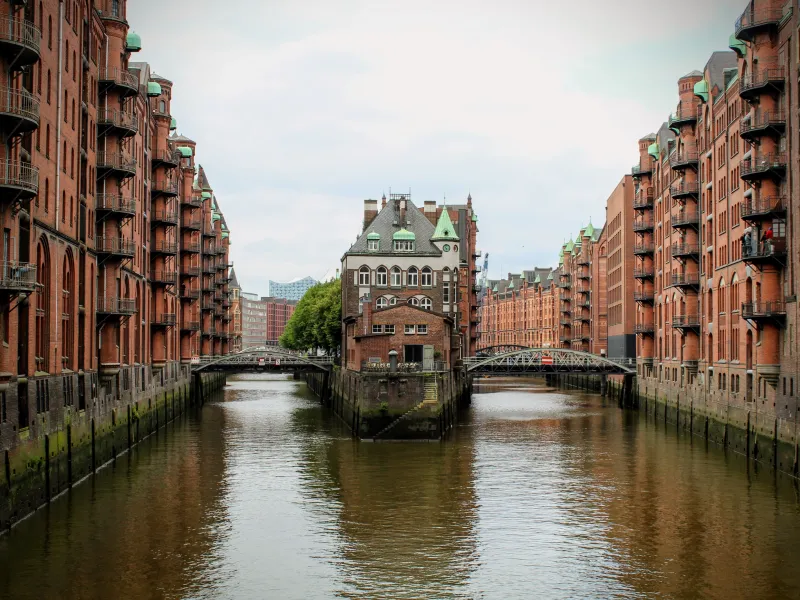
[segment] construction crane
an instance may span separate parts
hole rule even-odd
[[[487,283],[488,267],[489,253],[487,252],[484,257],[484,261],[482,271],[480,285],[479,302],[483,300],[487,292]]]

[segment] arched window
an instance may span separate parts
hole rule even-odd
[[[389,299],[389,303],[392,307],[393,306],[397,304],[397,297],[393,296]]]
[[[423,297],[420,302],[420,307],[424,309],[429,311],[432,310],[432,303],[431,299],[427,297]]]
[[[163,114],[166,114],[166,104],[164,100],[163,99],[159,101],[159,112]]]
[[[408,304],[412,306],[419,306],[420,303],[418,298],[414,297],[410,297],[408,301]]]
[[[370,269],[366,266],[362,266],[359,271],[359,285],[364,286],[368,286],[370,282]]]
[[[421,274],[421,285],[424,287],[432,287],[432,270],[428,267],[423,267]]]
[[[75,370],[75,357],[73,352],[74,328],[74,317],[73,313],[74,299],[73,261],[70,252],[64,257],[62,279],[63,308],[62,315],[62,367]]]
[[[46,239],[42,237],[37,246],[37,288],[35,328],[35,355],[36,369],[40,371],[48,371],[49,327],[50,289],[49,291],[50,277],[49,268],[50,264],[49,257],[49,250]]]
[[[377,299],[376,304],[376,308],[381,309],[386,308],[388,304],[387,298],[382,296]]]
[[[387,269],[381,266],[377,269],[376,274],[376,286],[387,286]]]
[[[392,267],[391,272],[391,285],[394,287],[401,287],[401,270],[397,267]]]
[[[407,282],[409,287],[416,287],[419,285],[418,270],[417,268],[413,266],[409,268],[407,275]]]

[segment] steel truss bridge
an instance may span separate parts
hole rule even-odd
[[[478,351],[477,356],[464,359],[465,370],[470,374],[504,376],[518,376],[544,374],[579,373],[613,375],[636,375],[636,359],[612,359],[581,351],[558,348],[534,348],[512,345],[490,347]]]
[[[304,355],[275,346],[262,346],[246,349],[237,353],[219,357],[204,358],[192,365],[192,372],[217,371],[240,372],[255,371],[291,372],[298,371],[331,371],[334,359],[330,356],[312,356]]]

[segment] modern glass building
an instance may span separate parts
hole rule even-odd
[[[269,280],[269,296],[276,298],[284,298],[288,300],[292,300],[299,301],[310,287],[318,283],[316,280],[309,276],[304,278],[298,279],[283,283]]]

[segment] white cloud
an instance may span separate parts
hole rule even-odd
[[[415,198],[460,201],[471,191],[481,220],[480,246],[492,254],[491,275],[498,275],[501,261],[508,271],[553,261],[561,241],[592,216],[596,225],[604,221],[604,199],[636,158],[636,139],[657,128],[675,100],[675,80],[685,71],[701,67],[711,48],[723,47],[743,0],[700,2],[642,3],[634,0],[553,2],[456,0],[387,2],[252,2],[246,1],[174,3],[140,0],[129,5],[129,18],[146,45],[141,57],[175,83],[173,109],[181,131],[198,141],[198,157],[206,169],[232,232],[238,277],[246,289],[266,294],[266,279],[287,279],[308,274],[320,276],[336,264],[359,229],[363,197],[379,197],[382,191],[411,188]],[[692,22],[699,31],[720,31],[718,45],[698,35],[696,64],[672,65],[676,32],[693,33]],[[631,69],[627,62],[647,56],[649,69]],[[656,89],[662,105],[644,102]],[[593,73],[591,85],[581,85],[581,73]]]

